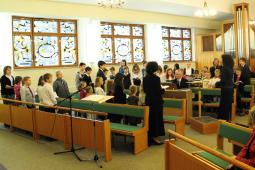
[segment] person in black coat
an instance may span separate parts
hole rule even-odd
[[[211,78],[213,78],[215,75],[215,70],[217,69],[221,70],[222,69],[222,65],[221,67],[220,62],[218,58],[214,58],[213,65],[214,66],[210,67]]]
[[[92,68],[90,67],[86,67],[85,69],[85,73],[82,79],[85,83],[86,81],[87,86],[92,86],[92,80],[90,74],[91,76]]]
[[[3,70],[4,75],[1,78],[1,92],[2,98],[13,99],[15,98],[14,89],[14,78],[11,74],[11,66],[5,66]],[[4,100],[4,104],[11,104],[11,102],[5,101]]]
[[[126,94],[124,93],[123,76],[121,73],[117,73],[114,81],[114,88],[113,92],[114,96],[114,103],[122,104],[126,104]],[[113,114],[108,114],[109,116],[110,121],[116,123],[120,123],[122,118],[123,118],[122,116]]]
[[[129,89],[129,87],[130,87],[132,83],[131,82],[131,76],[129,72],[129,69],[126,65],[124,68],[124,73],[123,77],[124,77],[123,81],[124,85],[124,89]]]
[[[105,76],[104,72],[106,65],[107,64],[103,61],[99,61],[98,64],[99,69],[97,73],[97,77],[102,77],[104,82],[104,84],[107,79],[106,74]]]
[[[222,119],[228,121],[232,120],[231,119],[232,108],[232,104],[234,88],[234,79],[233,81],[234,75],[234,71],[233,69],[234,65],[234,61],[232,56],[225,54],[223,55],[222,56],[223,66],[221,70],[221,81],[219,82],[221,90],[220,104],[218,116],[218,119]]]
[[[246,63],[246,59],[244,58],[240,58],[239,63],[241,67],[241,79],[240,77],[241,81],[245,84],[243,85],[248,85],[250,84],[250,80],[251,74],[249,67]]]
[[[159,136],[164,136],[165,134],[164,124],[163,119],[163,98],[162,96],[165,90],[161,88],[160,78],[155,74],[158,70],[158,64],[155,62],[150,62],[147,64],[146,71],[146,76],[143,80],[143,88],[146,95],[145,100],[146,105],[149,106],[149,130],[148,134],[149,144],[155,144],[157,145],[164,144],[160,141]]]
[[[177,89],[184,89],[189,87],[187,82],[189,81],[183,77],[183,74],[181,70],[177,70],[175,73],[176,80],[175,78],[172,82],[173,83],[176,85]]]

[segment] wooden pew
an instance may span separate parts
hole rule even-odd
[[[179,147],[172,141],[168,141],[166,142],[165,153],[165,169],[168,170],[184,170],[188,169],[197,170],[222,170],[223,168],[206,160],[202,159],[202,158],[195,155],[193,155],[185,151]],[[209,153],[214,156],[218,159],[227,162],[227,165],[232,164],[242,169],[246,170],[250,170],[254,169],[254,168],[243,163],[228,155],[226,155],[205,145],[204,145],[186,137],[179,134],[173,131],[169,130],[169,134],[174,137],[192,145],[204,151]]]
[[[186,106],[186,100],[184,99],[176,99],[164,98],[164,123],[173,124],[175,125],[175,130],[176,132],[181,134],[184,135],[185,127]]]
[[[184,121],[188,124],[190,123],[190,119],[193,115],[192,97],[192,91],[190,90],[166,90],[163,96],[164,98],[168,98],[185,99],[186,101],[186,110],[187,108],[186,113],[187,115],[185,117],[186,120]]]
[[[192,104],[194,108],[194,106],[197,106],[198,108],[198,117],[201,117],[202,113],[202,106],[201,93],[200,88],[194,87],[191,88],[191,89],[193,96]]]
[[[225,121],[219,120],[220,123],[217,138],[217,147],[215,150],[219,152],[224,155],[228,156],[232,156],[234,155],[233,153],[229,153],[224,151],[224,139],[226,139],[233,144],[241,147],[245,146],[248,142],[252,129],[242,127]],[[198,156],[200,158],[224,169],[225,168],[230,164],[227,161],[217,157],[214,155],[206,151],[200,151],[198,152],[194,152],[194,155]]]
[[[254,104],[254,86],[252,85],[245,85],[244,88],[244,92],[250,95],[251,96],[246,97],[242,97],[241,100],[242,103],[249,103],[250,109]]]
[[[39,140],[41,136],[49,137],[63,142],[66,149],[69,149],[71,146],[71,135],[70,116],[67,114],[58,114],[46,112],[35,109],[28,109],[23,107],[19,107],[11,105],[6,105],[0,104],[0,122],[8,124],[12,127],[21,129],[32,132],[35,140]],[[110,124],[109,120],[101,121],[97,121],[73,117],[73,122],[74,144],[93,149],[96,148],[100,152],[104,153],[105,159],[106,162],[111,161],[112,157],[111,149]],[[4,100],[26,104],[32,104],[30,105],[40,106],[63,110],[69,111],[69,108],[60,107],[52,106],[48,106],[36,103],[23,102],[6,99],[0,99],[0,100]],[[73,109],[73,111],[81,112],[85,112],[90,114],[101,115],[108,115],[103,112],[98,112],[87,110]],[[94,139],[94,129],[95,131],[96,141]]]
[[[134,145],[134,149],[133,154],[137,154],[147,149],[148,147],[148,135],[149,111],[149,107],[145,106],[136,106],[119,104],[101,103],[101,104],[93,102],[81,100],[72,100],[72,104],[73,108],[80,109],[91,110],[101,112],[105,112],[109,114],[124,116],[134,117],[143,119],[143,126],[141,127],[119,123],[112,123],[110,124],[112,133],[124,135],[133,137]],[[69,103],[67,102],[62,102],[58,104],[63,107],[68,107]]]

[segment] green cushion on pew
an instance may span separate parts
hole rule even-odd
[[[164,121],[175,121],[179,119],[181,117],[179,116],[164,116]]]
[[[128,125],[117,123],[111,123],[110,125],[112,130],[118,130],[131,132],[141,129],[141,127]]]
[[[252,85],[245,85],[244,88],[244,92],[248,92],[251,93],[252,91]]]
[[[224,169],[228,169],[226,168],[228,167],[230,163],[223,160],[218,157],[215,156],[207,152],[203,151],[201,152],[196,153],[201,157],[218,166]],[[217,150],[217,151],[222,153],[223,154],[227,156],[233,156],[228,153],[224,152],[220,150]]]
[[[247,144],[248,141],[250,137],[251,133],[241,129],[233,127],[234,126],[229,126],[225,124],[220,124],[220,128],[219,133],[220,136],[234,141],[244,145]]]
[[[72,96],[72,99],[80,99],[80,93],[76,93],[76,94]]]
[[[198,94],[199,91],[201,91],[201,88],[197,88],[193,87],[195,88],[190,88],[192,92],[192,93],[197,94]]]
[[[201,89],[201,95],[204,96],[202,95],[213,96],[220,96],[221,94],[221,90],[219,89]]]
[[[144,117],[144,108],[140,107],[136,107],[125,105],[112,104],[104,103],[101,104],[93,102],[80,100],[72,100],[72,107],[77,109],[90,110],[95,111],[104,112],[112,114],[128,116],[142,118]],[[63,102],[59,102],[59,104],[57,105],[64,107],[69,107],[69,100]],[[61,101],[61,99],[58,100]]]
[[[164,103],[163,107],[166,108],[177,108],[181,109],[182,107],[182,99],[164,99]]]

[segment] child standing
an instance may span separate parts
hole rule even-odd
[[[87,85],[86,82],[81,82],[79,87],[80,99],[82,99],[86,97],[87,95],[86,89]]]
[[[130,86],[129,90],[130,94],[129,92],[129,97],[127,99],[127,104],[130,105],[136,105],[137,107],[139,100],[138,96],[136,96],[138,90],[137,86],[133,85],[131,86]],[[126,123],[132,125],[136,125],[140,123],[141,121],[141,119],[133,117],[127,117],[127,119]]]
[[[103,80],[103,78],[101,77],[97,77],[95,81],[95,94],[98,95],[105,95],[105,92],[102,87],[104,83]]]
[[[115,68],[116,67],[111,67],[110,70],[110,79],[113,80],[114,80],[116,75]]]
[[[20,91],[20,90],[22,86],[22,77],[20,76],[16,76],[14,82],[14,86],[15,100],[21,100]]]
[[[23,83],[25,84],[21,87],[20,92],[21,97],[21,101],[33,103],[35,102],[35,94],[32,88],[31,87],[31,78],[29,77],[24,77]],[[26,106],[28,108],[34,108],[34,105],[29,104],[25,104],[27,105],[23,105]]]

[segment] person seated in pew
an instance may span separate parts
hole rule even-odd
[[[97,77],[95,81],[95,94],[98,95],[106,95],[106,94],[102,87],[104,82],[103,83],[103,78],[101,77]]]
[[[211,76],[210,72],[206,72],[204,75],[204,77],[202,81],[202,87],[205,88],[209,88],[209,84],[211,77]]]
[[[241,75],[241,79],[244,84],[245,85],[249,85],[250,83],[250,76],[251,74],[249,66],[248,66],[246,58],[242,57],[244,58],[240,58],[239,63],[240,63],[241,73],[242,71]]]
[[[218,58],[214,58],[213,62],[213,66],[211,67],[210,68],[211,77],[214,77],[215,75],[215,70],[217,69],[221,70],[222,68],[222,66],[220,64],[220,60]]]
[[[24,77],[23,81],[23,85],[20,90],[21,101],[33,103],[35,103],[35,94],[32,88],[31,87],[31,77]],[[35,106],[30,104],[26,104],[22,105],[28,108],[35,108]]]
[[[166,82],[174,80],[174,73],[172,68],[168,68],[166,71],[166,75],[165,76]]]
[[[236,107],[236,111],[239,116],[243,116],[246,114],[243,111],[243,106],[241,100],[241,99],[244,95],[244,86],[245,86],[241,78],[242,73],[241,68],[239,68],[239,67],[235,69],[234,81],[234,85],[237,91],[236,100],[237,104]]]
[[[62,71],[57,71],[56,74],[57,79],[55,80],[53,84],[53,89],[55,93],[56,91],[57,96],[61,98],[67,98],[71,95],[70,94],[67,82],[63,79],[64,76]]]
[[[216,83],[219,82],[220,82],[220,69],[216,69],[214,75],[215,76],[211,78],[208,83],[208,88],[216,88]]]
[[[183,89],[188,88],[188,86],[187,81],[188,83],[187,78],[186,80],[183,76],[183,74],[182,70],[176,70],[175,75],[176,78],[173,80],[173,83],[176,85],[177,89]]]
[[[194,70],[191,66],[191,63],[189,62],[188,61],[187,66],[184,70],[184,75],[188,76],[192,76],[194,74]]]
[[[200,76],[202,80],[204,78],[206,73],[209,72],[209,68],[206,66],[204,66],[201,70]]]
[[[20,102],[21,98],[20,93],[20,88],[21,90],[23,78],[20,76],[16,76],[14,82],[14,88],[15,100],[19,100]],[[19,105],[18,102],[17,105]]]
[[[251,108],[249,112],[249,125],[253,130],[253,131],[250,137],[248,142],[242,149],[236,157],[236,159],[246,164],[255,168],[255,106]],[[230,169],[237,169],[239,168],[232,166],[234,165],[231,165],[227,168]]]

